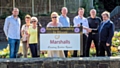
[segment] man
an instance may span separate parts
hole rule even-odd
[[[80,56],[83,57],[85,56],[85,49],[87,37],[88,33],[86,29],[84,28],[89,28],[88,21],[83,15],[84,15],[84,8],[79,8],[78,11],[78,16],[74,17],[73,21],[74,25],[74,27],[80,27],[81,23],[83,27],[83,55]],[[75,50],[73,54],[73,57],[77,57],[77,51]]]
[[[10,49],[10,58],[16,58],[17,57],[17,53],[19,48],[20,40],[20,29],[21,21],[19,17],[18,18],[19,10],[18,8],[14,8],[12,12],[12,15],[7,17],[5,20],[4,29],[5,34],[8,40],[9,45]]]
[[[92,40],[93,40],[96,48],[96,56],[100,55],[99,54],[98,39],[99,41],[98,37],[99,39],[98,34],[98,33],[91,32],[91,34],[90,32],[87,40],[87,44],[85,49],[86,51],[85,50],[86,54],[85,52],[87,58],[88,56],[89,58],[89,53]],[[96,10],[95,9],[91,9],[90,12],[90,17],[88,17],[89,28],[94,29],[98,29],[99,26],[101,22],[101,19],[100,18],[96,16]]]
[[[62,27],[70,27],[70,21],[68,16],[67,18],[68,9],[65,7],[63,7],[61,11],[62,14],[61,14],[59,18],[59,22],[64,26]]]
[[[103,18],[102,24],[101,22],[99,29],[98,27],[99,36],[99,40],[100,52],[100,56],[105,56],[105,50],[107,52],[107,56],[111,56],[111,50],[112,38],[114,34],[114,25],[112,21],[110,19],[110,13],[106,11],[102,13],[102,20]],[[92,32],[96,32],[96,30],[92,30]]]
[[[59,22],[64,26],[62,27],[70,27],[70,21],[68,16],[67,18],[68,9],[65,7],[63,7],[61,11],[62,14],[61,14],[59,18]],[[64,52],[66,58],[68,54],[67,55],[68,51],[69,50],[65,50]]]

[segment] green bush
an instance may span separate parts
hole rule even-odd
[[[19,13],[18,17],[19,16],[21,20],[24,20],[25,16],[25,15],[28,13],[22,12],[20,9]]]
[[[0,16],[0,19],[4,19],[11,14],[8,14],[10,13],[5,12]]]
[[[0,17],[0,19],[4,19],[8,16],[12,14],[11,13],[8,9],[9,12],[4,12]],[[24,20],[24,18],[27,13],[23,12],[22,12],[20,9],[19,13],[18,17],[19,16],[21,20]]]

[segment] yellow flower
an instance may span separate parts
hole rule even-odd
[[[114,52],[118,52],[118,49],[115,47],[111,46],[111,51]]]
[[[68,57],[71,57],[71,54],[68,50]]]

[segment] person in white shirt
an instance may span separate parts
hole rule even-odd
[[[89,26],[87,18],[86,18],[82,15],[84,15],[84,8],[79,8],[78,11],[78,15],[74,17],[73,22],[74,23],[74,27],[80,27],[82,24],[83,28],[83,55],[80,56],[83,57],[85,56],[85,52],[86,42],[89,30],[88,32],[86,28],[89,28]],[[77,51],[75,50],[73,54],[73,57],[77,57]]]
[[[31,16],[27,14],[25,17],[25,22],[26,22],[23,26],[22,24],[21,32],[22,38],[23,50],[23,54],[24,58],[27,58],[27,53],[29,45],[28,42],[28,36],[26,32],[27,32],[30,26],[31,18]]]
[[[14,8],[12,12],[12,15],[7,17],[5,20],[4,27],[4,32],[8,40],[8,41],[10,48],[10,58],[17,58],[17,53],[19,49],[20,39],[20,31],[21,21],[19,17],[18,18],[19,10],[18,8]]]

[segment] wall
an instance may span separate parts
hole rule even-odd
[[[120,57],[92,57],[92,58],[90,57],[88,58],[24,58],[20,59],[22,58],[14,59],[0,59],[0,68],[120,68]]]

